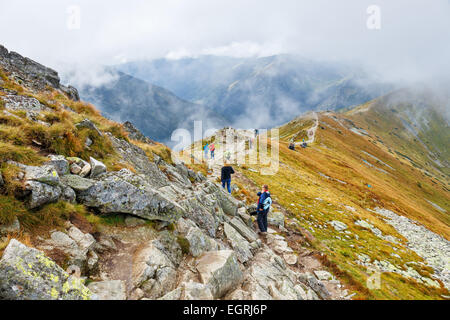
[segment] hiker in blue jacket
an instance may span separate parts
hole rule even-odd
[[[205,159],[209,159],[208,158],[209,145],[207,142],[206,144],[203,148],[204,152],[204,155]]]
[[[261,192],[258,192],[259,200],[258,199],[257,216],[257,220],[258,226],[260,230],[259,234],[266,235],[267,233],[267,229],[268,225],[267,218],[272,202],[271,196],[268,190],[268,185],[263,185]]]

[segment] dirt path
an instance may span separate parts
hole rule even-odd
[[[309,129],[308,130],[308,137],[310,137],[309,139],[305,141],[308,145],[312,144],[315,140],[315,137],[317,129],[319,124],[319,120],[317,112],[313,112],[313,115],[315,122],[314,126]],[[295,144],[298,145],[300,145],[304,142],[296,142]]]

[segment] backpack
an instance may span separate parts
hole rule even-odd
[[[272,201],[271,196],[269,196],[264,200],[263,205],[263,209],[265,210],[269,209],[272,203]]]

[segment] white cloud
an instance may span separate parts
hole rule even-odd
[[[202,54],[217,54],[235,56],[263,56],[282,52],[299,54],[313,58],[357,61],[381,71],[389,77],[402,79],[417,78],[448,72],[450,51],[450,4],[448,0],[435,0],[431,2],[420,0],[379,0],[375,2],[381,9],[381,30],[371,30],[367,29],[367,8],[374,3],[370,0],[349,0],[345,1],[325,0],[306,1],[292,0],[161,0],[105,0],[101,1],[77,0],[0,0],[0,43],[11,49],[57,69],[69,69],[74,65],[113,64],[123,61],[164,57],[177,58]],[[80,28],[71,29],[67,27],[70,13],[66,10],[73,5],[80,7]]]

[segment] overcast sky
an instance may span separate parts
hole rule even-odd
[[[450,0],[388,0],[384,1],[346,0],[275,0],[105,0],[0,0],[0,43],[13,50],[62,71],[81,65],[113,64],[136,59],[167,57],[176,58],[188,55],[209,54],[240,56],[262,56],[280,53],[294,53],[313,58],[359,61],[380,71],[389,77],[408,78],[425,78],[441,74],[448,75],[450,68]],[[366,24],[371,15],[366,12],[370,5],[377,5],[380,10],[380,29],[369,29]],[[76,7],[80,10],[79,29]]]

